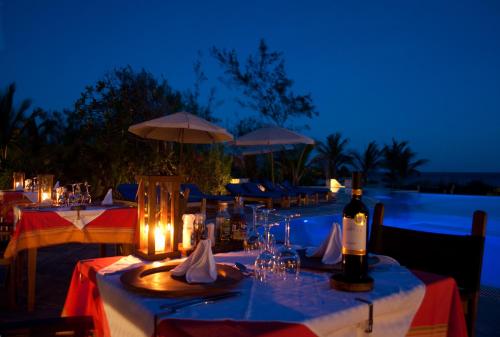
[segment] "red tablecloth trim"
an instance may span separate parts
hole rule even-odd
[[[121,256],[115,256],[113,257],[103,258],[78,262],[74,270],[72,278],[63,309],[62,316],[79,316],[84,315],[93,317],[96,334],[96,336],[101,337],[110,336],[109,327],[104,310],[103,302],[98,289],[96,279],[96,271],[106,267],[112,264],[121,258]]]
[[[215,337],[252,337],[256,336],[263,337],[280,337],[284,336],[303,337],[317,337],[312,331],[303,324],[299,324],[279,322],[256,322],[225,320],[214,320],[208,321],[177,319],[167,319],[161,321],[157,327],[157,337],[183,337],[192,336]]]
[[[467,337],[467,329],[465,321],[459,292],[455,280],[452,278],[420,271],[411,270],[426,286],[426,294],[421,305],[412,322],[410,330],[406,336],[437,336],[460,337]]]

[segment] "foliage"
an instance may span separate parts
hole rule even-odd
[[[31,104],[31,100],[23,100],[17,110],[14,106],[14,96],[16,89],[15,83],[13,83],[8,86],[4,92],[0,92],[0,168],[5,168],[8,155],[8,149],[15,144],[25,127],[27,119],[32,118],[32,116],[25,116],[26,111],[28,110]]]
[[[381,166],[382,162],[382,152],[375,141],[371,141],[366,148],[362,154],[356,152],[352,153],[354,158],[356,167],[363,174],[364,184],[368,183],[370,176]]]
[[[90,179],[95,195],[101,195],[110,187],[116,186],[120,182],[134,181],[137,174],[171,174],[174,167],[172,149],[161,145],[159,142],[137,138],[128,132],[128,127],[133,124],[174,112],[182,107],[182,98],[180,93],[172,89],[165,80],[159,81],[146,71],[134,72],[129,66],[112,71],[107,74],[93,86],[88,86],[75,103],[75,111],[67,115],[68,124],[64,139],[67,150],[65,158],[69,166],[66,171],[70,180],[81,179]]]
[[[261,40],[257,51],[254,55],[250,55],[242,67],[235,49],[229,50],[213,47],[210,52],[224,70],[226,78],[222,81],[230,87],[234,87],[241,90],[245,98],[236,100],[241,106],[258,112],[268,121],[283,127],[291,117],[312,117],[318,115],[316,111],[310,94],[298,95],[292,91],[293,81],[286,75],[284,58],[281,52],[270,51],[265,41]]]
[[[343,138],[340,133],[334,133],[327,136],[326,143],[318,142],[317,149],[318,154],[316,157],[317,161],[323,164],[327,181],[331,178],[337,179],[339,177],[339,173],[346,171],[348,166],[353,164],[353,156],[348,152],[347,147],[349,140],[348,138]]]
[[[418,173],[417,167],[418,168],[429,161],[425,159],[416,159],[416,153],[412,151],[408,144],[408,141],[404,141],[398,142],[397,140],[393,139],[391,144],[384,146],[383,150],[384,160],[383,165],[386,169],[385,180],[393,187],[400,187],[408,177]]]
[[[292,150],[282,151],[280,158],[279,164],[284,178],[290,180],[295,185],[300,185],[301,180],[304,176],[306,174],[312,170],[311,165],[312,160],[311,155],[315,145],[298,145]]]
[[[202,191],[213,194],[221,194],[225,192],[224,186],[231,181],[231,168],[232,160],[231,156],[225,154],[223,145],[213,145],[202,151],[197,151],[189,154],[190,160],[190,165],[186,165],[184,172],[187,182],[191,182],[197,184]]]

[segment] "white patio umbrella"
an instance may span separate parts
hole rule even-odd
[[[271,127],[264,127],[251,132],[237,139],[234,144],[238,146],[261,146],[268,149],[271,157],[271,173],[272,181],[274,184],[274,168],[273,149],[275,149],[277,145],[309,144],[314,144],[314,140],[308,137],[288,129],[276,126]]]
[[[233,136],[225,129],[209,122],[204,119],[187,112],[178,112],[169,115],[143,122],[130,126],[128,131],[143,138],[194,144],[208,144],[233,140]]]
[[[138,136],[143,138],[177,142],[181,144],[180,161],[182,161],[182,143],[199,144],[209,144],[229,141],[233,140],[233,136],[225,129],[209,122],[204,119],[187,112],[178,112],[169,115],[136,124],[129,127],[128,131]]]

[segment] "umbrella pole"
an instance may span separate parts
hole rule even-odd
[[[273,153],[271,150],[270,154],[271,162],[271,173],[272,183],[274,186],[274,160]]]

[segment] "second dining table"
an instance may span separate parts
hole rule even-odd
[[[15,258],[20,251],[27,250],[28,262],[28,311],[33,311],[35,305],[36,271],[37,249],[43,247],[68,243],[126,244],[133,245],[137,219],[137,208],[124,205],[112,205],[108,206],[94,205],[89,205],[82,209],[73,209],[69,207],[48,207],[44,206],[26,207],[20,207],[16,210],[19,214],[12,237],[3,256],[7,258]]]

